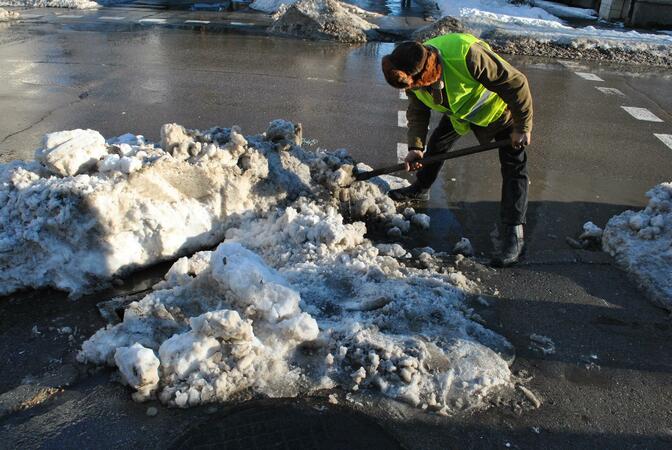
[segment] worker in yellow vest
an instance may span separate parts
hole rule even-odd
[[[390,191],[389,196],[396,201],[421,201],[429,199],[429,191],[441,168],[441,163],[423,166],[416,162],[420,158],[449,151],[459,137],[473,131],[481,143],[510,138],[511,144],[499,149],[502,179],[500,240],[502,244],[499,252],[493,257],[492,264],[503,267],[517,263],[524,249],[524,226],[526,219],[528,184],[526,146],[531,143],[532,118],[532,98],[526,77],[491,50],[486,43],[469,34],[451,33],[422,42],[405,42],[397,46],[392,53],[383,57],[382,69],[387,82],[393,87],[406,90],[409,101],[407,110],[409,151],[406,160],[407,170],[418,170],[416,180],[411,186]],[[432,109],[443,114],[440,122],[426,142]]]

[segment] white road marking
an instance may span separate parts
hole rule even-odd
[[[660,140],[671,149],[672,149],[672,135],[668,134],[660,134],[654,133],[654,136],[658,138]]]
[[[399,98],[403,100],[408,99],[407,95],[405,91],[406,90],[400,90],[399,93]]]
[[[307,80],[314,81],[321,81],[325,82],[334,83],[337,81],[333,79],[327,79],[315,77],[306,77]]]
[[[607,95],[614,95],[621,96],[625,97],[625,94],[621,91],[615,88],[596,86],[596,89],[603,93]]]
[[[602,79],[598,76],[594,74],[586,72],[575,72],[575,74],[586,80],[593,81],[605,81]]]
[[[404,161],[408,153],[408,145],[403,143],[397,143],[397,154],[398,162],[400,163]]]
[[[253,24],[249,23],[239,22],[232,21],[231,23],[230,21],[230,25],[243,26],[250,26]]]
[[[139,23],[165,23],[166,21],[166,19],[154,18],[156,19],[150,18],[146,18],[148,19],[141,19],[140,18]]]
[[[663,120],[659,118],[654,114],[647,109],[646,108],[634,107],[620,106],[633,117],[638,120],[644,121],[657,122],[663,122]]]
[[[406,111],[398,111],[398,126],[403,128],[407,128],[408,124],[408,122],[406,116]]]
[[[83,17],[83,15],[60,15],[57,17],[64,19],[79,19]]]
[[[97,19],[101,20],[112,21],[117,21],[122,20],[126,17],[118,16],[102,16]]]
[[[200,24],[209,24],[212,22],[205,20],[186,20],[185,23]]]

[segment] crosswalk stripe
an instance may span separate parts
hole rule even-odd
[[[403,162],[405,159],[408,153],[408,145],[404,143],[397,143],[397,158],[398,162]]]
[[[114,21],[122,20],[126,17],[118,16],[102,16],[98,18],[99,20]]]
[[[609,95],[625,96],[625,94],[621,91],[619,89],[607,87],[597,86],[595,86],[597,90],[598,90],[603,93]]]
[[[185,23],[200,24],[209,24],[212,22],[205,20],[185,20]]]
[[[590,81],[605,81],[602,79],[598,76],[594,74],[585,72],[574,72],[575,74],[584,79]]]
[[[408,124],[405,111],[398,111],[398,126],[403,128],[407,128]]]
[[[652,112],[645,108],[636,107],[620,106],[633,117],[638,120],[644,121],[657,122],[663,122],[663,120],[658,117]]]
[[[671,149],[672,149],[672,135],[668,134],[660,134],[654,133],[654,136],[658,138],[660,140]]]

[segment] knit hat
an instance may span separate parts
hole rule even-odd
[[[427,61],[429,50],[419,42],[410,41],[399,44],[392,53],[383,57],[382,62],[382,67],[383,73],[388,83],[396,88],[408,88],[413,82],[413,77],[422,71]]]

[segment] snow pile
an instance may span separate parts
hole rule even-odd
[[[253,146],[242,136],[239,129],[214,128],[203,133],[172,124],[162,127],[162,147],[146,143],[142,136],[125,135],[106,142],[100,134],[91,130],[74,130],[47,134],[34,162],[15,161],[0,166],[0,296],[22,288],[50,286],[68,291],[74,296],[102,287],[113,277],[122,275],[134,269],[215,245],[223,239],[226,227],[246,214],[256,214],[309,190],[310,168],[300,160],[308,155],[295,144],[300,141],[300,129],[287,121],[272,122],[267,133],[256,137]],[[278,151],[294,146],[292,152]]]
[[[244,392],[276,396],[292,396],[339,385],[355,391],[365,387],[430,410],[448,412],[478,406],[491,391],[510,385],[510,373],[506,362],[485,344],[506,348],[506,340],[467,318],[472,313],[464,307],[462,289],[469,289],[470,284],[460,273],[444,274],[407,268],[392,256],[385,256],[364,237],[365,228],[362,223],[344,224],[337,210],[302,199],[295,205],[229,230],[226,241],[215,250],[178,260],[151,294],[129,306],[121,324],[100,330],[83,345],[79,360],[93,363],[117,365],[125,382],[137,390],[133,397],[140,401],[156,395],[164,403],[182,407],[243,397]]]
[[[375,15],[354,6],[334,0],[301,0],[288,6],[284,4],[274,16],[275,20],[269,29],[273,33],[312,39],[329,39],[349,43],[359,43],[368,41],[367,32],[379,28],[364,18]]]
[[[365,237],[368,228],[411,228],[411,222],[425,223],[425,218],[409,208],[400,214],[384,192],[399,181],[390,177],[352,182],[353,161],[344,150],[309,152],[295,144],[301,140],[293,123],[274,121],[264,135],[242,137],[237,131],[217,128],[203,133],[171,125],[163,128],[162,148],[150,147],[160,158],[130,174],[114,171],[122,186],[162,164],[177,170],[169,172],[187,188],[189,179],[203,179],[203,175],[189,170],[219,167],[221,171],[206,181],[214,186],[206,194],[234,211],[250,210],[221,226],[226,240],[213,250],[178,259],[153,291],[127,308],[121,323],[101,329],[81,346],[80,361],[117,367],[124,382],[134,389],[136,401],[156,397],[166,404],[183,407],[211,402],[245,398],[251,395],[292,396],[338,386],[351,391],[366,389],[434,411],[445,413],[478,406],[493,391],[510,386],[511,376],[507,363],[497,351],[510,352],[509,342],[470,318],[477,317],[465,302],[465,295],[477,286],[453,268],[446,267],[427,252],[425,270],[405,265],[410,256],[399,244],[374,244]],[[237,189],[238,196],[218,194],[217,180]],[[105,186],[108,172],[53,179],[97,178]],[[141,138],[127,135],[114,142],[136,140],[130,147],[150,148]],[[138,215],[129,219],[151,225],[150,217]],[[346,222],[342,213],[364,221]],[[148,189],[136,193],[139,202]],[[297,195],[276,194],[291,191]]]
[[[475,255],[475,252],[471,242],[468,238],[462,237],[454,246],[452,250],[454,254],[460,254],[467,257],[471,257]]]
[[[260,11],[268,13],[274,13],[280,9],[284,6],[289,6],[295,3],[298,0],[255,0],[248,6],[251,8]]]
[[[7,10],[3,8],[0,8],[0,22],[4,22],[12,20],[16,20],[20,18],[20,14],[18,12],[10,11]]]
[[[86,0],[0,0],[0,6],[26,7],[31,8],[42,8],[46,7],[55,8],[90,9],[100,8],[100,5],[94,1]]]
[[[384,194],[391,184],[400,184],[388,177],[352,184],[353,162],[344,150],[331,154],[304,151],[299,145],[302,141],[300,126],[280,120],[271,123],[263,135],[243,137],[238,128],[214,128],[206,131],[188,130],[176,124],[163,125],[161,146],[145,142],[144,137],[127,134],[107,141],[94,130],[72,130],[47,134],[33,162],[16,161],[0,166],[0,296],[28,287],[53,287],[67,291],[76,296],[104,287],[111,280],[138,268],[214,246],[224,238],[227,228],[251,216],[259,215],[308,193],[329,192],[334,207],[347,206],[349,219],[368,218],[372,226],[408,232],[412,221],[428,223],[421,215],[405,217],[396,211],[396,204]]]
[[[646,193],[649,203],[645,209],[637,212],[629,210],[611,218],[607,224],[602,235],[603,249],[614,257],[618,265],[630,273],[655,302],[672,311],[672,182],[659,184]]]
[[[644,60],[638,58],[635,62],[663,65],[672,65],[672,37],[666,35],[598,28],[591,26],[577,28],[569,26],[553,13],[566,17],[593,18],[590,11],[559,5],[542,0],[533,3],[544,8],[523,4],[515,5],[503,0],[439,0],[438,4],[442,15],[452,17],[458,20],[473,34],[487,40],[501,51],[519,54],[525,54],[555,57],[572,57],[572,52],[582,58],[601,59],[609,59],[628,62],[628,57],[619,53],[637,54],[645,51],[651,54]],[[441,27],[437,24],[417,30],[413,37],[420,36],[425,39],[440,34]],[[540,44],[553,44],[549,49]]]

